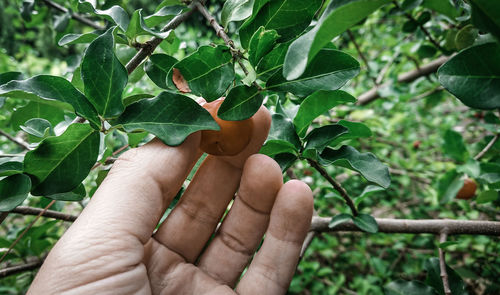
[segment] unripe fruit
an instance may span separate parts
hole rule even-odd
[[[209,112],[220,127],[220,131],[208,130],[204,130],[202,131],[200,147],[205,153],[218,156],[231,156],[240,153],[248,144],[252,136],[253,128],[253,122],[252,118],[241,121],[228,121],[220,119],[217,115],[218,110],[223,101],[222,98],[218,100],[204,104],[203,107]]]
[[[457,194],[456,197],[458,199],[462,199],[467,200],[472,198],[475,194],[477,187],[477,185],[475,181],[469,178],[468,178],[464,180],[464,184]]]

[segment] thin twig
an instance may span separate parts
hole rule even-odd
[[[115,163],[113,162],[117,159],[113,158],[118,154],[122,152],[124,150],[129,147],[129,144],[125,144],[125,145],[121,147],[112,153],[112,156],[110,156],[105,159],[104,164],[106,164]],[[92,170],[97,168],[98,167],[103,164],[104,163],[99,162],[98,162],[90,169]]]
[[[39,268],[43,263],[43,259],[38,259],[38,260],[21,265],[18,265],[5,268],[0,270],[0,278],[3,278],[8,276],[17,274],[23,272],[33,270]]]
[[[41,212],[41,216],[56,219],[70,222],[74,222],[78,216],[62,213],[57,211],[49,210],[44,211],[43,209],[26,206],[19,206],[10,211],[10,212],[24,215],[39,215]]]
[[[479,235],[500,236],[500,222],[496,221],[483,221],[439,219],[424,219],[418,220],[402,219],[375,218],[380,232],[385,233],[401,233],[424,234],[440,234],[446,227],[448,235],[458,235],[462,234],[473,235]],[[333,228],[328,227],[332,217],[314,217],[310,229],[319,232],[335,232],[342,231],[359,232],[361,231],[351,220],[338,225]]]
[[[72,18],[97,30],[105,30],[105,27],[101,26],[102,25],[97,24],[83,16],[79,15],[80,14],[71,13],[71,18]],[[56,3],[49,0],[43,0],[43,1],[46,5],[59,11],[64,13],[68,13],[69,11],[68,9]]]
[[[232,55],[234,59],[239,65],[243,71],[246,76],[248,76],[249,72],[245,65],[243,64],[242,59],[242,55],[240,51],[236,48],[234,42],[229,37],[226,33],[224,29],[215,19],[208,11],[202,3],[198,2],[194,3],[197,9],[205,18],[208,21],[215,31],[217,36],[223,39],[225,43],[230,49]],[[262,90],[262,87],[255,81],[251,84],[254,85],[257,89]]]
[[[155,37],[150,40],[144,44],[144,45],[136,54],[127,64],[126,67],[128,74],[130,74],[149,56],[153,53],[156,48],[163,40],[162,38]],[[196,8],[197,0],[194,0],[189,6],[187,11],[175,17],[166,24],[160,31],[164,32],[175,29],[183,22],[193,13]]]
[[[485,147],[484,149],[479,152],[475,157],[474,155],[474,160],[478,160],[484,156],[498,140],[499,138],[499,134],[497,133],[490,141]]]
[[[0,259],[0,264],[3,260],[17,244],[21,239],[46,211],[56,202],[56,200],[52,200],[35,218],[23,231],[17,238],[10,246],[6,252],[4,253]]]
[[[9,140],[26,150],[28,150],[30,149],[29,144],[21,139],[17,138],[2,130],[0,130],[0,134],[7,138]]]
[[[446,270],[445,253],[444,251],[440,246],[438,250],[439,254],[440,275],[441,276],[445,295],[450,295],[452,294],[450,288],[448,279],[448,275]],[[447,233],[445,228],[440,234],[439,237],[439,243],[441,244],[447,241]]]
[[[347,33],[351,41],[354,45],[356,50],[357,50],[358,54],[365,64],[367,69],[368,75],[373,81],[375,85],[375,86],[379,84],[376,78],[371,76],[372,72],[370,67],[368,61],[361,50],[360,47],[356,41],[353,33],[348,28]]]
[[[328,174],[328,172],[315,161],[308,159],[309,164],[319,172],[334,188],[336,190],[337,190],[344,199],[351,210],[354,216],[358,216],[358,212],[354,204],[354,203],[348,195],[344,188]]]

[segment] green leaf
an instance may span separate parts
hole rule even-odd
[[[125,106],[127,106],[131,104],[139,101],[146,98],[152,98],[155,96],[151,94],[142,93],[140,94],[135,94],[124,98],[123,101]]]
[[[6,212],[11,210],[20,205],[27,197],[29,193],[31,186],[31,182],[30,177],[24,174],[15,174],[0,180],[0,212]]]
[[[481,204],[491,202],[496,200],[500,197],[499,193],[495,190],[486,190],[488,191],[484,191],[479,194],[476,200],[476,203]],[[0,164],[0,168],[1,170],[1,166]]]
[[[34,101],[30,101],[28,104],[15,110],[11,117],[11,125],[14,130],[20,130],[20,126],[24,125],[27,121],[33,118],[42,118],[48,121],[52,126],[56,126],[60,122],[64,120],[64,111],[61,109],[52,105],[41,102]]]
[[[349,215],[351,214],[341,213],[331,218],[331,219],[328,226],[330,229],[334,229],[337,226],[341,224],[349,221],[353,219],[353,216]]]
[[[148,27],[145,21],[142,12],[142,8],[134,12],[131,19],[126,31],[125,32],[126,36],[131,39],[135,39],[137,36],[144,35],[150,35],[158,38],[165,39],[170,33],[170,31],[162,32],[161,31],[152,29]]]
[[[387,295],[437,295],[437,294],[434,288],[430,287],[419,281],[410,281],[398,280],[390,283],[384,286],[384,294]]]
[[[48,195],[46,197],[50,199],[61,201],[80,201],[86,196],[86,192],[85,188],[83,184],[79,184],[74,190],[67,192],[60,193]]]
[[[458,192],[462,187],[464,185],[464,181],[461,176],[457,172],[456,170],[450,170],[443,175],[438,181],[438,197],[441,204],[446,203],[454,199]]]
[[[19,174],[23,172],[23,163],[17,161],[11,160],[7,158],[7,161],[1,161],[0,164],[0,177],[8,176],[16,174]]]
[[[31,135],[41,138],[47,137],[50,133],[51,127],[52,127],[49,121],[46,120],[41,118],[34,118],[25,122],[25,125],[20,127],[22,130]]]
[[[259,90],[254,86],[249,87],[244,85],[240,85],[231,89],[219,109],[217,115],[220,118],[224,120],[230,120],[234,121],[239,120],[244,120],[249,118],[253,116],[259,109],[262,104],[264,97]]]
[[[244,48],[248,48],[251,37],[258,28],[262,26],[267,30],[275,30],[280,35],[279,42],[285,42],[296,37],[308,27],[316,12],[322,4],[322,0],[311,0],[306,2],[299,0],[282,0],[278,1],[270,1],[265,4],[257,11],[254,4],[253,13],[253,17],[247,20],[240,28],[239,32],[241,44]]]
[[[439,295],[444,295],[443,285],[442,280],[440,273],[440,263],[438,257],[429,258],[425,263],[424,268],[426,269],[427,273],[426,283],[431,286],[436,290]],[[446,265],[446,269],[448,276],[450,290],[452,295],[467,295],[468,293],[465,288],[466,286],[460,276],[453,269]]]
[[[200,46],[197,51],[175,64],[172,68],[177,68],[181,73],[188,84],[193,94],[201,96],[210,102],[219,98],[225,93],[233,81],[235,76],[234,69],[231,63],[232,57],[229,49],[225,46],[219,46],[215,47],[207,46]],[[173,70],[168,75],[168,80],[172,81]]]
[[[283,76],[288,80],[293,80],[301,77],[323,47],[334,38],[360,21],[383,5],[389,3],[389,0],[348,0],[346,1],[331,1],[313,29],[300,37],[291,44],[286,55],[283,71]]]
[[[253,35],[250,40],[248,54],[249,52],[249,60],[252,65],[256,66],[262,58],[264,56],[271,50],[279,37],[278,33],[274,30],[267,30],[261,26]]]
[[[167,82],[166,84],[167,75],[175,63],[177,63],[177,59],[168,55],[164,54],[153,54],[145,64],[144,69],[149,78],[160,88],[167,89],[168,87]]]
[[[376,221],[371,215],[365,214],[360,214],[358,215],[353,217],[353,221],[356,226],[362,230],[366,232],[373,233],[377,233],[378,231],[378,225]]]
[[[268,79],[271,75],[277,71],[282,68],[285,58],[286,53],[291,42],[285,43],[280,43],[275,46],[272,50],[261,59],[256,68],[257,73],[260,79],[262,80]]]
[[[498,1],[484,0],[471,0],[470,2],[472,10],[471,18],[474,25],[478,28],[482,30],[490,32],[500,40],[500,4]]]
[[[305,138],[306,144],[303,153],[304,156],[316,160],[317,158],[317,154],[322,152],[329,144],[341,135],[347,132],[348,129],[340,125],[335,124],[331,124],[313,129]]]
[[[453,20],[458,14],[459,11],[454,7],[453,3],[449,0],[424,0],[422,4],[422,6],[447,16],[448,17]]]
[[[438,73],[439,82],[463,103],[471,108],[484,109],[495,109],[500,107],[500,44],[496,43],[488,43],[471,47],[464,50],[454,56],[439,68]]]
[[[81,44],[93,42],[98,36],[99,38],[99,34],[95,32],[89,32],[91,33],[77,34],[67,34],[62,37],[58,42],[58,45],[61,46],[77,44]]]
[[[66,131],[61,135],[56,137],[49,137],[43,140],[36,149],[27,153],[24,161],[25,173],[32,175],[33,185],[32,194],[37,195],[48,195],[70,191],[74,189],[86,178],[98,157],[100,136],[98,131],[94,130],[87,124],[80,124],[76,123],[70,125]]]
[[[384,191],[384,188],[378,186],[372,185],[367,185],[363,191],[359,196],[354,199],[354,203],[356,207],[366,198],[376,193],[377,192]]]
[[[288,118],[281,114],[272,114],[272,121],[270,131],[266,142],[273,140],[279,140],[287,142],[292,146],[298,151],[301,146],[300,140],[295,132],[295,129],[293,125],[292,120]]]
[[[152,15],[150,15],[144,18],[144,23],[149,27],[153,27],[162,23],[170,20],[181,13],[186,9],[186,6],[180,5],[174,5],[172,6],[167,6],[163,7]]]
[[[327,165],[332,164],[350,169],[359,172],[363,177],[369,181],[379,185],[384,188],[388,188],[390,184],[390,177],[388,167],[382,163],[371,153],[360,153],[353,147],[344,145],[340,149],[336,150],[327,147],[320,156],[322,165]]]
[[[443,153],[449,156],[455,160],[460,162],[464,162],[468,156],[468,152],[463,140],[462,135],[459,133],[450,129],[445,132],[444,136],[442,148]]]
[[[254,3],[254,0],[228,0],[224,2],[224,4],[221,13],[221,24],[223,27],[227,27],[228,23],[232,21],[240,21],[245,19],[251,16]]]
[[[289,81],[286,80],[279,71],[269,78],[266,85],[268,89],[275,91],[285,91],[290,92],[298,96],[307,96],[318,90],[336,90],[343,86],[348,81],[359,73],[360,67],[358,61],[349,55],[341,51],[333,49],[322,49],[310,63],[308,67],[298,79]]]
[[[88,120],[96,126],[100,126],[100,121],[97,115],[96,109],[89,102],[84,95],[77,90],[69,81],[61,77],[45,75],[41,75],[20,81],[11,81],[4,85],[0,86],[0,96],[5,96],[17,98],[28,98],[36,101],[40,99],[61,101],[70,104],[74,109],[76,113]]]
[[[122,113],[124,109],[122,98],[122,93],[127,83],[128,79],[127,71],[117,58],[114,52],[114,45],[113,32],[114,28],[110,28],[108,31],[93,41],[87,49],[84,55],[81,66],[81,74],[84,85],[85,94],[100,115],[106,118],[115,117]]]
[[[286,153],[294,155],[296,155],[298,152],[297,148],[291,143],[287,141],[283,140],[267,140],[265,144],[261,147],[260,153],[270,156],[274,156],[278,154]]]
[[[348,132],[340,136],[334,141],[329,145],[334,146],[335,146],[347,140],[349,140],[359,138],[364,138],[371,137],[372,133],[369,127],[368,128],[365,124],[358,122],[352,122],[344,120],[340,120],[337,124],[341,125],[347,128]]]
[[[283,153],[275,155],[273,159],[278,163],[282,171],[283,172],[287,170],[298,158],[295,154],[286,153]]]
[[[460,50],[464,49],[474,44],[474,42],[478,36],[478,29],[473,26],[473,25],[469,24],[458,31],[455,37],[455,44],[457,49]]]
[[[328,91],[320,91],[315,92],[309,96],[305,98],[301,104],[295,117],[293,120],[297,133],[300,137],[304,137],[311,122],[320,115],[341,104],[355,102],[355,98],[346,92],[340,90]]]
[[[183,142],[187,136],[199,130],[218,130],[218,126],[209,113],[190,98],[186,96],[170,92],[162,92],[157,97],[150,99],[144,99],[127,107],[125,111],[114,123],[122,126],[128,132],[139,130],[145,130],[155,135],[168,145],[173,146],[177,146]]]
[[[19,72],[6,72],[0,74],[0,85],[2,85],[13,80],[23,80],[23,74]]]

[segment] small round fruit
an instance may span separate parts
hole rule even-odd
[[[464,180],[464,184],[457,194],[456,197],[458,199],[462,199],[467,200],[472,198],[475,194],[477,188],[477,184],[476,183],[473,179],[468,178]]]
[[[252,118],[240,121],[228,121],[220,119],[217,115],[218,110],[223,101],[222,98],[218,100],[204,104],[203,107],[209,112],[220,127],[220,131],[208,130],[204,130],[202,131],[200,147],[205,153],[218,156],[231,156],[240,153],[248,144],[252,136],[253,128],[253,122]]]

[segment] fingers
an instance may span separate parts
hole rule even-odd
[[[294,273],[300,252],[301,247],[310,225],[313,209],[313,203],[312,194],[308,186],[300,181],[292,180],[283,185],[277,196],[275,204],[272,209],[270,223],[262,246],[254,258],[247,271],[237,286],[236,290],[238,294],[285,294]]]
[[[220,283],[233,286],[248,263],[260,242],[269,222],[269,215],[273,206],[276,195],[282,185],[282,174],[279,165],[269,157],[257,154],[252,156],[246,161],[237,197],[217,234],[201,257],[198,266]]]
[[[270,125],[270,114],[264,106],[254,116],[254,134],[249,144],[240,154],[230,157],[218,157],[208,156],[198,170],[179,202],[155,234],[154,238],[167,247],[181,255],[189,262],[195,261],[212,234],[225,211],[229,202],[233,198],[238,186],[242,172],[243,162],[252,154],[257,153],[266,138]]]
[[[184,143],[176,147],[165,146],[161,141],[156,139],[141,147],[129,150],[117,159],[108,175],[72,227],[72,231],[81,234],[86,233],[97,233],[101,238],[112,233],[114,237],[122,235],[131,235],[138,238],[144,244],[150,237],[155,227],[169,204],[180,188],[183,182],[201,154],[198,149],[200,137],[198,132],[188,137]]]

